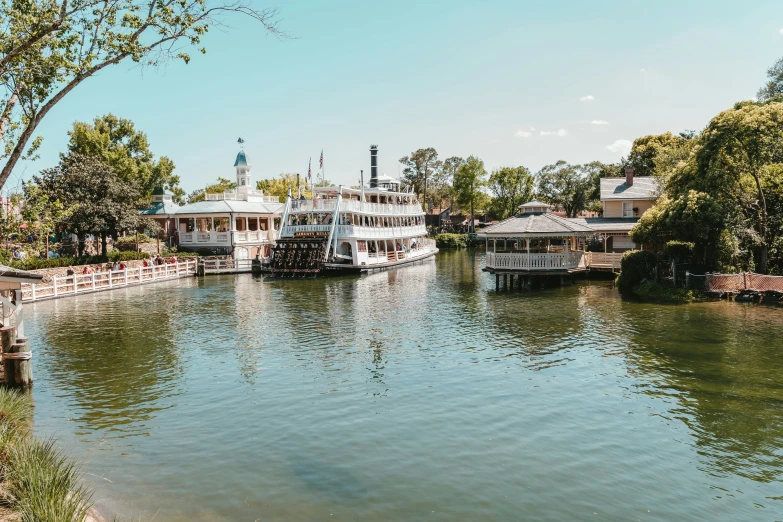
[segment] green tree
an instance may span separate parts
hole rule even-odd
[[[487,195],[480,190],[486,185],[486,177],[487,173],[483,161],[476,157],[471,155],[465,161],[457,170],[453,182],[456,200],[464,208],[470,208],[470,220],[469,231],[474,232],[475,209],[486,205]]]
[[[76,234],[79,239],[78,251],[80,255],[84,252],[84,241],[87,235],[94,234],[101,238],[101,254],[107,255],[107,237],[111,236],[116,238],[119,231],[137,228],[148,221],[138,215],[142,192],[137,180],[124,180],[108,165],[91,156],[73,154],[62,156],[57,166],[44,170],[38,175],[34,175],[31,184],[41,197],[46,196],[49,201],[59,201],[71,212],[64,223],[70,231]]]
[[[65,207],[59,199],[52,200],[49,195],[33,184],[26,184],[24,188],[25,199],[22,212],[22,216],[27,226],[27,230],[34,233],[38,236],[40,245],[36,245],[36,251],[43,245],[44,257],[48,259],[50,237],[57,231],[58,227],[62,224],[71,216],[73,209]]]
[[[436,171],[433,175],[433,179],[429,193],[431,194],[430,199],[434,205],[443,208],[444,202],[453,200],[454,196],[453,181],[455,175],[459,167],[466,161],[462,158],[454,156],[446,159],[441,164],[441,168]]]
[[[602,210],[600,192],[601,179],[615,177],[625,177],[619,164],[606,164],[599,161],[594,161],[581,166],[581,168],[590,179],[590,189],[587,196],[588,207],[596,208],[598,210]]]
[[[776,101],[783,101],[783,58],[779,58],[767,71],[767,82],[761,87],[757,93],[757,97],[761,102]]]
[[[275,9],[257,10],[244,0],[212,5],[206,0],[176,1],[146,0],[29,0],[0,2],[0,20],[4,26],[0,39],[0,74],[7,91],[0,108],[0,132],[8,154],[0,176],[0,187],[4,184],[27,148],[37,127],[54,106],[85,80],[106,68],[129,59],[143,66],[161,66],[175,58],[189,63],[190,55],[184,50],[188,43],[204,53],[201,40],[211,26],[220,24],[226,14],[240,14],[259,21],[267,31],[279,37],[287,36],[277,28]],[[41,141],[33,140],[33,147]]]
[[[563,209],[568,217],[576,217],[580,211],[586,209],[591,186],[591,180],[586,171],[580,166],[571,165],[561,159],[554,164],[545,166],[536,174],[537,182],[537,193],[539,197],[551,204]]]
[[[490,175],[488,186],[490,191],[494,196],[491,209],[495,217],[502,220],[515,214],[519,206],[533,199],[535,179],[525,167],[506,167],[496,170]]]
[[[403,157],[398,161],[405,167],[403,170],[403,181],[414,189],[415,193],[418,195],[424,206],[425,211],[429,210],[428,203],[432,203],[428,196],[428,183],[441,169],[442,164],[438,157],[437,151],[434,148],[430,147],[425,149],[419,149],[408,156]]]
[[[282,173],[278,176],[272,179],[256,181],[256,189],[263,191],[265,195],[278,197],[280,201],[284,201],[290,191],[295,197],[298,193],[297,180],[297,173]],[[305,178],[300,176],[299,182],[302,190],[302,195],[309,199],[312,198],[312,187],[307,184]],[[327,187],[333,185],[327,180],[314,182],[313,186],[318,187]]]
[[[187,203],[193,203],[206,200],[206,194],[219,194],[236,189],[236,182],[232,182],[231,180],[225,178],[219,177],[216,183],[208,185],[204,188],[193,191],[187,198]]]
[[[620,174],[624,176],[624,170],[629,167],[634,169],[634,176],[655,176],[664,177],[670,172],[682,161],[687,160],[695,141],[696,134],[691,131],[686,131],[677,136],[669,132],[658,135],[650,135],[638,138],[634,142],[628,156],[621,164]]]
[[[156,160],[150,149],[147,137],[144,132],[136,130],[132,121],[109,114],[95,118],[94,123],[75,122],[69,136],[68,153],[91,156],[111,167],[122,180],[136,181],[145,197],[149,196],[155,188],[160,187],[168,189],[174,193],[177,200],[181,200],[184,191],[179,186],[179,177],[173,174],[175,166],[172,160],[164,156]]]

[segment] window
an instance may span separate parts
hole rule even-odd
[[[243,186],[245,185],[245,180],[246,179],[242,178],[240,180],[240,185],[244,185]]]
[[[623,216],[624,218],[628,218],[633,217],[633,202],[623,202]]]

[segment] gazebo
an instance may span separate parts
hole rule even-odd
[[[496,275],[496,286],[499,286],[500,276],[511,276],[513,285],[513,276],[518,275],[520,287],[528,276],[560,276],[562,284],[566,275],[587,270],[587,265],[583,248],[585,239],[595,234],[595,230],[576,220],[560,217],[552,213],[548,204],[537,201],[531,201],[520,206],[519,214],[478,232],[478,237],[486,238],[486,258],[484,270]]]

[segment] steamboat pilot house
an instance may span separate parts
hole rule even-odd
[[[399,182],[391,178],[377,176],[377,146],[371,146],[371,175],[369,188],[318,187],[313,190],[313,199],[305,200],[288,197],[283,214],[281,227],[270,268],[272,273],[280,275],[303,275],[337,271],[359,272],[381,269],[413,262],[433,256],[438,251],[433,240],[428,239],[422,207],[413,193],[401,191]]]

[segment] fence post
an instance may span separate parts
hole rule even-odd
[[[76,294],[77,294],[78,283],[77,282],[77,277],[75,273],[73,276],[71,276],[73,280],[73,293]]]
[[[36,294],[35,289],[36,285],[35,284],[31,284],[31,301],[35,301],[36,297]]]
[[[746,290],[747,290],[747,272],[743,272],[743,289]]]
[[[687,270],[686,269],[685,276],[685,287],[686,289],[690,288],[690,272]]]
[[[58,294],[57,285],[57,276],[53,276],[53,293],[56,298]]]

